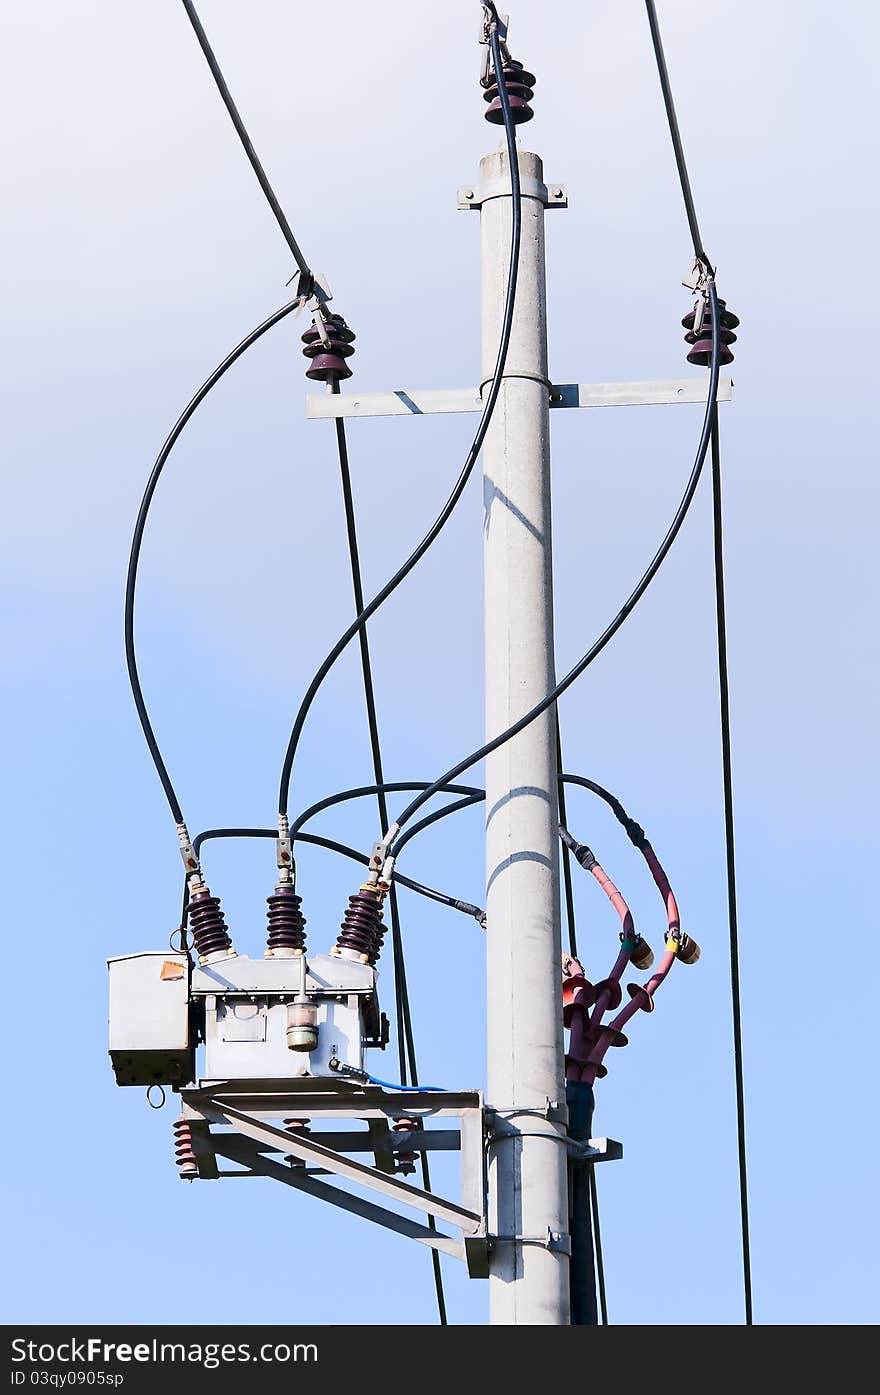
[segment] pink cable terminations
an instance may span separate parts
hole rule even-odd
[[[640,1010],[653,1012],[655,993],[668,974],[676,958],[687,964],[699,959],[699,947],[691,938],[681,933],[678,907],[667,877],[650,843],[644,840],[639,845],[663,900],[667,916],[665,951],[655,971],[644,985],[627,984],[630,1001],[609,1023],[602,1022],[605,1011],[617,1009],[622,1000],[621,978],[629,961],[639,968],[650,967],[653,957],[643,939],[636,933],[632,915],[623,897],[588,849],[578,848],[576,858],[593,875],[616,909],[621,922],[621,948],[608,977],[594,986],[588,981],[580,962],[565,955],[563,962],[563,1020],[570,1033],[569,1051],[566,1056],[566,1079],[591,1084],[608,1073],[603,1061],[610,1047],[624,1047],[629,1040],[621,1028]]]

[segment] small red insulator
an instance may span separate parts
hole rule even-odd
[[[606,1010],[610,1008],[612,1012],[620,1004],[622,997],[622,992],[619,981],[610,978],[598,982],[595,986],[596,999],[604,995],[606,996]]]
[[[698,366],[707,366],[711,360],[713,341],[713,333],[711,311],[707,304],[704,310],[701,327],[697,333],[694,329],[696,311],[691,311],[682,318],[682,325],[686,328],[685,341],[692,346],[687,355],[687,361]],[[726,302],[718,299],[720,352],[719,361],[724,366],[734,361],[734,355],[729,346],[736,341],[737,335],[733,332],[740,322],[737,316],[726,310]]]
[[[638,1000],[638,1006],[643,1010],[651,1013],[654,1009],[653,997],[646,990],[643,986],[634,984],[627,984],[627,991],[631,998]]]
[[[227,952],[232,949],[232,943],[220,905],[220,899],[212,895],[206,886],[191,895],[188,907],[188,921],[194,947],[199,958],[203,960],[209,955],[220,952]]]
[[[267,950],[270,954],[282,949],[303,951],[305,944],[305,930],[306,920],[301,911],[302,898],[296,893],[292,886],[279,885],[267,900],[268,908],[268,927]]]
[[[310,1118],[285,1118],[283,1122],[287,1132],[294,1136],[302,1136],[310,1134]],[[284,1161],[294,1167],[307,1165],[305,1160],[297,1155],[286,1155]]]
[[[353,342],[356,337],[339,314],[324,316],[329,343],[322,340],[319,329],[314,325],[301,336],[304,346],[303,353],[311,361],[305,373],[308,379],[322,381],[341,381],[353,376],[345,360],[354,354]]]
[[[193,1148],[191,1127],[189,1121],[183,1118],[175,1120],[173,1126],[176,1161],[180,1177],[185,1180],[194,1180],[198,1175],[198,1167],[196,1158]]]
[[[596,999],[596,990],[583,974],[575,973],[567,975],[563,980],[563,1021],[565,1027],[570,1027],[577,1011],[586,1012]]]
[[[415,1164],[419,1154],[406,1147],[394,1150],[397,1161],[396,1171],[401,1174],[410,1174],[416,1172]],[[410,1133],[418,1129],[419,1125],[417,1120],[404,1116],[399,1116],[394,1118],[393,1133]]]
[[[522,124],[532,119],[534,114],[530,105],[536,80],[533,74],[526,71],[521,63],[511,59],[503,66],[502,75],[511,110],[511,118],[514,125]],[[484,114],[486,120],[492,124],[503,125],[503,111],[499,93],[499,85],[493,74],[493,80],[484,90],[484,100],[489,104]]]

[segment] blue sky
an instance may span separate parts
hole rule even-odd
[[[3,15],[5,241],[3,631],[3,921],[14,990],[7,1001],[7,1228],[16,1257],[3,1307],[9,1321],[432,1321],[430,1262],[420,1248],[263,1183],[180,1186],[173,1164],[171,1118],[114,1085],[106,1054],[106,956],[164,945],[179,911],[175,836],[128,697],[122,650],[122,591],[131,527],[154,453],[192,390],[248,330],[285,299],[290,259],[229,126],[179,3],[49,2]],[[659,9],[705,242],[742,329],[722,424],[755,1304],[759,1322],[875,1322],[876,1190],[868,1171],[877,1146],[872,995],[857,982],[873,957],[876,642],[874,408],[876,292],[864,266],[878,207],[870,160],[870,97],[879,21],[873,7],[782,3],[695,6],[668,0]],[[676,549],[636,614],[561,706],[567,766],[613,788],[650,833],[704,954],[698,969],[675,974],[598,1091],[596,1130],[624,1140],[627,1157],[599,1175],[611,1320],[735,1322],[741,1318],[735,1140],[708,491],[702,489]],[[478,216],[455,211],[455,195],[497,136],[482,120],[476,4],[314,7],[205,0],[200,13],[300,241],[356,333],[359,389],[472,385],[479,368]],[[191,826],[272,823],[279,764],[298,696],[352,612],[332,428],[306,419],[298,324],[285,323],[230,373],[184,436],[160,489],[144,550],[137,626],[144,685]],[[689,371],[680,329],[689,246],[642,6],[521,2],[512,13],[511,48],[539,78],[525,143],[569,189],[571,207],[547,220],[551,371],[556,381],[670,378]],[[552,429],[559,670],[602,629],[663,535],[691,464],[700,408],[556,413]],[[433,778],[481,739],[481,505],[476,479],[436,547],[370,630],[388,777]],[[349,438],[369,594],[393,572],[444,500],[469,444],[470,418],[356,422]],[[483,1083],[484,940],[471,920],[405,897],[405,933],[422,1077],[453,1087]],[[325,685],[306,732],[291,805],[371,777],[355,651]],[[274,861],[267,845],[213,846],[205,863],[243,951],[260,954]],[[610,816],[582,795],[571,799],[570,824],[624,891],[647,938],[659,939],[658,899],[639,859]],[[479,810],[411,845],[404,869],[477,902],[484,894]],[[304,851],[299,866],[312,947],[329,946],[355,878],[326,853]],[[593,976],[608,972],[617,940],[614,914],[588,877],[576,881],[581,945]],[[484,1321],[486,1287],[445,1263],[452,1321]],[[367,802],[323,821],[327,833],[368,849],[377,829]]]

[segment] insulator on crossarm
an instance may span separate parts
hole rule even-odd
[[[302,353],[311,361],[306,370],[306,377],[312,380],[334,382],[350,378],[352,373],[345,360],[354,354],[353,342],[356,337],[339,314],[323,315],[329,342],[323,342],[318,326],[314,325],[300,336],[305,346]]]
[[[400,1148],[395,1146],[394,1151],[396,1159],[396,1172],[403,1175],[415,1173],[416,1168],[415,1164],[419,1154],[407,1146]],[[418,1120],[403,1116],[394,1117],[393,1132],[400,1134],[411,1134],[419,1128]]]
[[[235,953],[218,897],[212,895],[209,888],[205,886],[191,894],[188,907],[188,921],[194,947],[201,963],[216,955],[227,955]]]
[[[284,1118],[283,1123],[286,1131],[294,1137],[308,1136],[311,1132],[310,1127],[310,1119],[306,1118],[297,1117],[293,1118]],[[284,1160],[292,1167],[306,1167],[306,1161],[297,1154],[284,1156]]]
[[[707,366],[711,360],[713,341],[712,316],[707,304],[704,309],[702,321],[699,331],[694,330],[696,311],[692,311],[683,317],[681,324],[686,328],[685,341],[692,346],[687,355],[687,361],[695,365]],[[736,315],[726,310],[726,302],[719,298],[718,305],[720,332],[720,365],[728,365],[735,359],[729,345],[737,341],[734,331],[740,322]]]
[[[533,90],[536,80],[534,75],[526,71],[521,63],[509,58],[504,64],[502,74],[511,109],[511,118],[514,125],[522,124],[532,119],[534,114],[529,104],[533,97]],[[493,70],[491,74],[491,82],[484,88],[484,99],[489,105],[484,114],[486,120],[492,124],[503,125],[503,113],[498,84]]]
[[[176,1162],[181,1180],[194,1180],[198,1175],[198,1166],[193,1147],[191,1126],[188,1120],[181,1117],[174,1121],[173,1127]]]
[[[381,894],[377,887],[365,885],[350,897],[338,937],[335,952],[349,951],[374,966],[379,956],[385,931],[382,916]]]
[[[302,899],[290,885],[279,884],[271,897],[267,898],[268,910],[268,931],[266,957],[289,957],[304,951],[306,937],[305,928],[306,920],[301,911]]]

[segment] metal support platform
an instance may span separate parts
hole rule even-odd
[[[387,1090],[328,1078],[298,1078],[289,1080],[205,1080],[181,1090],[182,1116],[189,1124],[200,1180],[266,1176],[465,1262],[470,1277],[487,1278],[490,1250],[511,1238],[487,1233],[487,1151],[497,1127],[496,1111],[485,1108],[481,1091]],[[451,1201],[399,1179],[397,1152],[459,1152],[461,1161],[460,1201]],[[460,1232],[456,1237],[333,1184],[337,1181],[349,1182],[376,1193],[386,1202],[404,1205]],[[622,1158],[622,1146],[611,1139],[590,1139],[588,1144],[569,1142],[569,1152],[586,1162]],[[419,1121],[420,1128],[395,1133],[389,1125],[402,1117]],[[277,1120],[308,1120],[308,1130],[289,1131]],[[372,1155],[372,1164],[356,1160],[356,1154]],[[327,1127],[347,1121],[366,1127]]]

